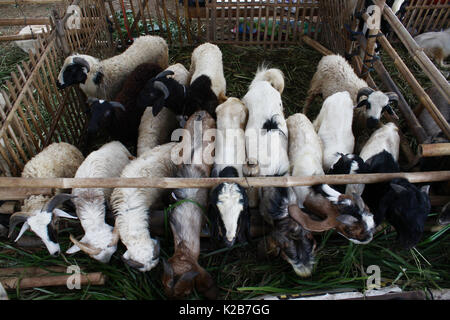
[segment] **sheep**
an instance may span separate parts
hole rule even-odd
[[[215,118],[215,110],[218,105],[226,101],[226,82],[223,69],[222,54],[220,48],[216,45],[209,43],[204,43],[194,49],[191,58],[190,71],[191,77],[189,89],[189,94],[186,101],[186,108],[191,111],[195,108],[208,111]]]
[[[329,170],[332,165],[338,160],[340,153],[352,153],[354,148],[355,140],[352,130],[353,110],[353,104],[349,93],[345,91],[336,93],[325,99],[319,114],[313,123],[313,125],[323,144],[323,167],[324,171]]]
[[[442,68],[447,68],[450,66],[444,62],[450,54],[450,28],[445,29],[447,30],[436,32],[429,32],[423,33],[413,38],[419,46],[424,49],[424,52],[431,58],[435,60],[438,65]]]
[[[242,166],[245,161],[245,137],[244,130],[246,123],[248,114],[247,109],[241,101],[237,98],[232,97],[228,99],[216,108],[217,122],[217,134],[215,148],[215,161],[211,176],[214,177],[243,177]],[[240,243],[248,239],[250,218],[248,207],[248,198],[245,190],[241,185],[234,183],[228,183],[224,182],[214,187],[211,192],[209,200],[209,207],[208,214],[211,222],[212,238],[218,238],[229,247],[233,245],[237,239]]]
[[[88,99],[88,103],[91,105],[90,110],[91,115],[88,126],[88,141],[91,141],[100,128],[105,128],[112,140],[117,140],[127,146],[135,147],[137,142],[138,134],[138,129],[142,115],[148,105],[140,105],[137,98],[139,94],[144,88],[147,81],[162,72],[161,67],[155,64],[149,63],[144,63],[136,67],[128,76],[123,84],[122,88],[113,101],[107,101],[95,98]]]
[[[59,89],[63,89],[74,84],[79,84],[81,89],[87,96],[105,100],[113,100],[120,90],[127,76],[139,65],[143,63],[153,63],[158,65],[163,69],[167,68],[168,64],[168,47],[166,42],[162,37],[146,35],[136,38],[133,43],[127,50],[120,54],[105,60],[100,60],[92,56],[81,54],[74,54],[67,57],[58,76],[57,85]]]
[[[28,39],[26,40],[19,40],[15,41],[15,44],[26,53],[28,54],[30,50],[34,55],[36,53],[36,49],[35,46],[38,46],[38,40],[36,39]],[[18,35],[35,35],[48,32],[47,27],[46,25],[28,25],[30,26],[26,26],[19,31]]]
[[[109,225],[105,222],[105,204],[108,203],[112,192],[112,188],[74,188],[72,191],[72,201],[75,205],[77,214],[85,233],[80,241],[76,240],[71,236],[71,240],[75,244],[65,253],[72,254],[81,250],[100,262],[107,263],[117,248],[118,235],[113,232],[113,227]],[[98,178],[119,177],[123,169],[130,161],[132,157],[128,150],[119,141],[114,141],[104,145],[96,151],[90,153],[79,167],[74,178]]]
[[[142,272],[148,271],[154,268],[159,262],[159,242],[151,237],[149,227],[149,215],[148,211],[151,205],[157,201],[164,193],[164,189],[152,188],[115,188],[112,193],[111,198],[111,205],[116,218],[115,223],[115,227],[119,233],[120,239],[127,248],[126,252],[122,255],[122,260],[132,267],[137,269]],[[171,160],[171,150],[177,144],[173,142],[152,148],[138,158],[130,162],[123,170],[121,174],[122,178],[143,177],[162,177],[173,176],[174,170],[174,166]]]
[[[354,105],[358,108],[365,106],[365,109],[363,113],[366,120],[366,124],[369,129],[375,128],[378,124],[382,112],[386,111],[395,117],[395,113],[391,105],[396,105],[398,102],[398,96],[392,92],[385,93],[371,89],[365,81],[357,76],[349,63],[341,55],[327,55],[321,59],[318,65],[317,70],[312,79],[303,111],[306,115],[309,107],[316,95],[322,94],[323,100],[338,92],[344,91],[348,91],[352,100]],[[354,118],[359,120],[359,117]],[[364,98],[360,101],[363,96]]]
[[[18,241],[25,231],[30,229],[38,235],[44,243],[51,255],[58,255],[60,251],[60,247],[56,240],[55,225],[57,217],[75,218],[74,217],[59,210],[54,210],[57,205],[69,199],[68,195],[58,195],[51,199],[50,197],[41,195],[34,195],[25,199],[20,211],[12,215],[10,219],[10,232],[9,237],[11,237],[15,227],[20,223],[24,222],[19,234],[15,240]],[[26,163],[21,174],[22,178],[59,178],[61,177],[72,178],[83,161],[84,157],[76,147],[67,143],[62,142],[50,144]],[[56,190],[59,194],[61,190]]]
[[[176,298],[180,298],[190,293],[195,288],[197,292],[204,294],[208,299],[214,299],[217,294],[217,289],[210,274],[197,263],[200,251],[200,232],[205,219],[203,210],[206,206],[208,198],[208,190],[204,188],[183,188],[174,190],[173,195],[176,201],[180,201],[170,214],[169,219],[174,239],[175,250],[173,256],[163,263],[164,267],[162,282],[167,296]],[[185,126],[185,135],[183,140],[190,145],[189,150],[183,149],[184,156],[188,156],[190,164],[183,163],[177,166],[177,177],[192,178],[204,178],[210,176],[212,164],[204,157],[205,151],[214,146],[214,142],[208,141],[205,137],[207,130],[215,128],[215,120],[205,111],[197,111],[188,120]],[[194,133],[200,126],[203,134]]]
[[[187,69],[181,64],[177,63],[168,67],[163,73],[149,80],[139,94],[137,100],[138,105],[147,106],[152,106],[152,113],[155,118],[163,108],[165,106],[173,112],[177,117],[185,115],[191,115],[194,111],[191,112],[185,109],[185,103],[190,75]],[[182,125],[183,128],[184,123]]]

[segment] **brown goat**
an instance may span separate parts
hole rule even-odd
[[[202,188],[185,188],[183,189],[175,189],[173,193],[174,197],[179,203],[170,214],[170,224],[174,238],[175,253],[164,264],[164,272],[162,280],[167,297],[180,298],[190,293],[195,289],[210,299],[216,299],[217,289],[211,275],[197,263],[200,251],[200,232],[205,220],[205,212],[208,196],[208,189]],[[203,150],[213,150],[214,142],[205,141],[204,135],[207,129],[215,129],[215,120],[205,111],[197,111],[188,120],[185,126],[186,131],[183,139],[190,138],[190,151],[186,151],[186,141],[182,142],[182,152],[190,152],[191,164],[180,164],[177,169],[177,177],[202,178],[209,177],[212,165],[202,157],[207,153]],[[203,135],[194,134],[194,127],[197,131],[201,127]],[[201,124],[195,122],[201,120]]]
[[[319,194],[310,193],[306,198],[304,202],[305,209],[325,219],[321,221],[313,220],[308,214],[303,211],[296,205],[289,205],[289,214],[294,220],[303,226],[306,230],[314,232],[321,232],[334,229],[340,234],[351,241],[356,243],[363,244],[371,242],[375,228],[373,217],[359,195],[355,194],[352,196],[341,194],[336,204]],[[340,205],[347,200],[357,204],[352,212],[353,206],[349,206],[348,204]]]

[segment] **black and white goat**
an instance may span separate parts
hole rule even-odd
[[[412,184],[408,180],[401,178],[397,178],[387,182],[365,185],[362,197],[374,213],[376,226],[380,224],[386,219],[389,223],[393,225],[398,234],[397,238],[402,247],[407,248],[413,247],[420,239],[423,232],[424,224],[431,208],[428,192],[429,186],[424,186],[419,188]],[[365,161],[367,167],[368,173],[387,173],[400,172],[398,161],[400,139],[398,133],[398,128],[392,123],[388,123],[374,132],[360,153],[361,158]]]
[[[217,134],[215,148],[215,162],[211,177],[243,177],[242,166],[245,162],[245,135],[244,130],[247,119],[247,109],[239,99],[235,98],[229,98],[223,103],[216,108],[217,122]],[[250,222],[247,193],[241,185],[234,183],[227,183],[225,182],[218,185],[211,190],[209,202],[209,208],[208,213],[210,218],[213,237],[219,239],[228,246],[232,246],[236,240],[240,242],[244,241],[248,239],[249,227]]]

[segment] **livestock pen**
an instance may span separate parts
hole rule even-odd
[[[77,28],[66,28],[65,21],[71,17],[54,15],[50,22],[51,33],[37,36],[36,53],[30,53],[27,61],[18,64],[1,93],[5,99],[5,106],[1,108],[0,151],[0,165],[5,177],[0,177],[0,200],[11,201],[21,200],[31,194],[50,194],[54,188],[97,187],[132,187],[165,188],[193,187],[210,188],[223,181],[235,181],[247,188],[324,184],[373,183],[403,176],[413,183],[440,183],[430,198],[433,207],[422,241],[414,249],[406,250],[395,247],[395,233],[385,224],[368,245],[356,245],[330,231],[315,235],[317,245],[314,271],[310,278],[299,278],[281,258],[269,259],[263,255],[265,226],[257,214],[252,214],[252,230],[254,241],[220,249],[212,247],[205,236],[200,262],[216,281],[221,299],[243,299],[258,298],[267,294],[309,294],[313,292],[367,290],[368,267],[375,264],[381,268],[381,286],[396,285],[407,291],[449,287],[450,272],[448,227],[436,228],[435,223],[440,208],[450,200],[450,195],[446,192],[450,178],[448,167],[438,171],[420,171],[419,161],[430,156],[449,157],[450,143],[432,144],[416,115],[422,112],[429,112],[446,137],[450,139],[450,126],[424,90],[433,84],[450,102],[450,86],[441,72],[416,44],[411,36],[422,32],[444,29],[450,26],[450,4],[423,0],[411,1],[401,22],[383,1],[376,1],[393,31],[388,40],[376,27],[368,33],[378,37],[349,36],[359,25],[352,13],[361,9],[364,1],[328,0],[299,1],[217,0],[195,2],[195,6],[189,6],[187,1],[140,0],[128,1],[123,7],[119,1],[82,0],[72,2],[82,9],[80,24]],[[192,50],[201,42],[217,43],[222,49],[228,96],[243,97],[258,65],[264,62],[285,72],[286,90],[282,97],[286,116],[302,111],[310,80],[322,55],[337,53],[350,58],[358,74],[373,87],[398,93],[399,101],[396,111],[400,119],[384,114],[385,121],[394,121],[401,130],[401,166],[404,172],[392,174],[329,175],[306,177],[232,178],[183,179],[179,178],[77,179],[30,179],[18,178],[26,162],[52,142],[64,141],[86,149],[86,98],[79,88],[72,87],[59,92],[56,85],[56,78],[66,56],[73,52],[86,53],[101,58],[109,57],[128,46],[133,38],[145,34],[160,35],[168,41],[170,63],[180,62],[188,67]],[[134,270],[120,261],[121,246],[108,264],[101,264],[82,254],[51,257],[45,250],[28,249],[0,237],[0,263],[5,273],[0,269],[0,281],[8,290],[11,299],[166,299],[161,283],[162,265],[144,274]],[[79,266],[84,276],[81,290],[53,287],[38,280],[37,274],[28,275],[28,282],[18,279],[25,276],[22,268],[43,268],[51,285],[57,284],[56,278],[65,274],[67,266]],[[153,213],[152,234],[158,236],[161,242],[161,256],[167,259],[173,253],[173,243],[166,220],[171,208],[158,208]],[[68,221],[60,221],[59,240],[64,252],[70,245],[69,234],[80,230],[79,224]],[[376,39],[381,47],[381,59],[373,58]],[[317,99],[311,110],[311,118],[317,114],[321,104]],[[204,298],[195,292],[187,298]],[[359,55],[359,47],[364,49],[364,58]]]

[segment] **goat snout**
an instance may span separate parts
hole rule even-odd
[[[68,85],[66,84],[62,84],[58,81],[60,80],[57,80],[56,83],[58,89],[61,90],[67,87]]]

